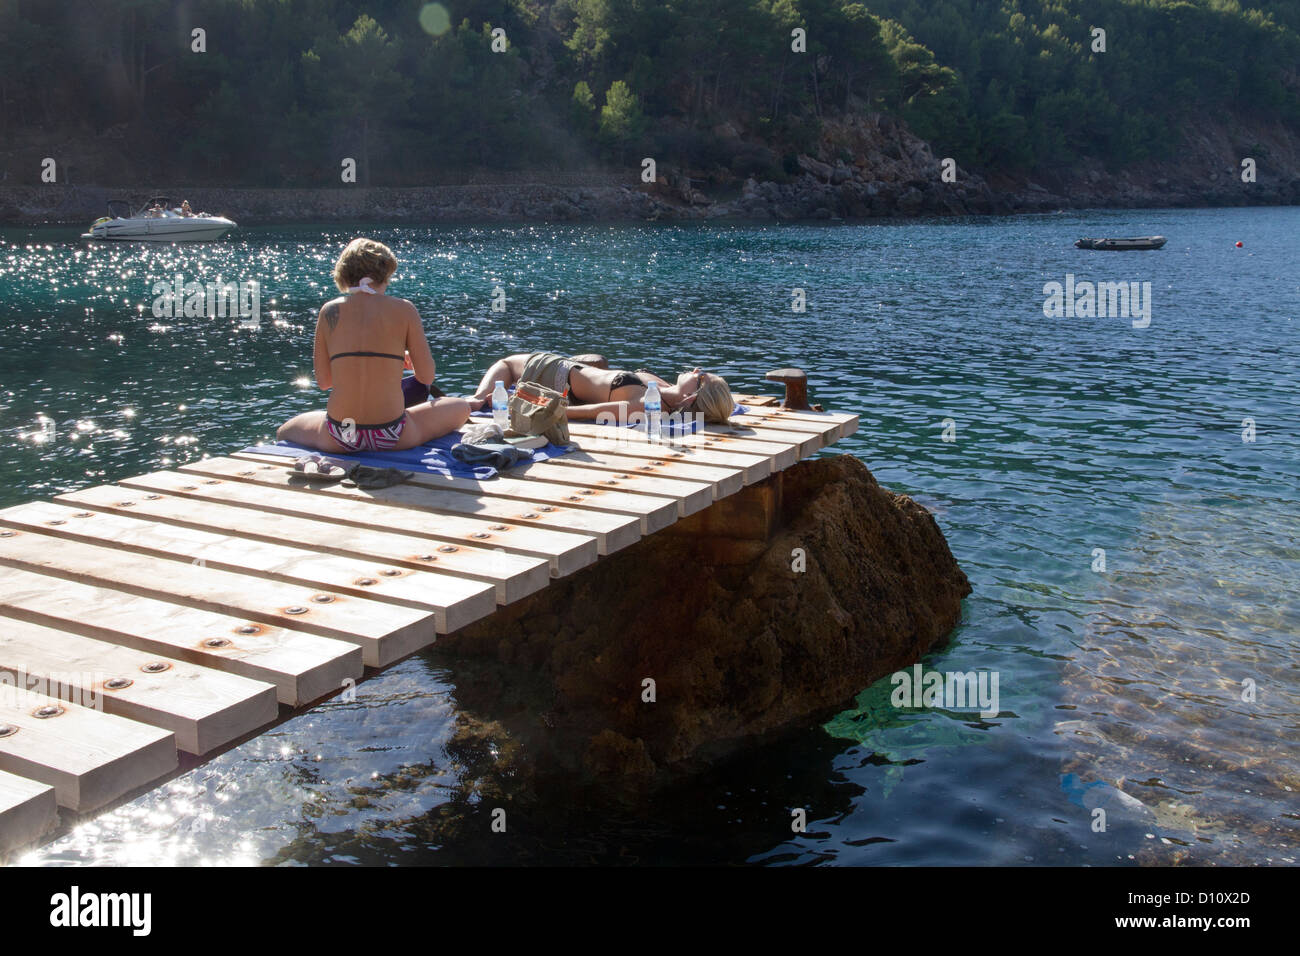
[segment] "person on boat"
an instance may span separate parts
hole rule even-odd
[[[417,311],[412,302],[386,294],[398,262],[387,245],[360,237],[347,245],[334,267],[333,278],[343,295],[325,304],[320,311],[315,332],[314,367],[317,385],[330,393],[326,410],[301,413],[280,427],[276,438],[331,452],[400,450],[422,445],[458,429],[468,420],[471,405],[463,398],[439,397],[406,409],[402,386],[403,370],[408,358],[418,381],[428,387],[433,381],[437,369]]]
[[[195,215],[190,205],[187,200],[183,200],[180,210],[181,217],[192,217]]]
[[[519,381],[534,381],[568,395],[567,417],[571,420],[594,420],[602,414],[612,414],[623,420],[631,413],[644,411],[644,397],[647,384],[652,381],[659,385],[663,412],[703,413],[707,422],[726,422],[734,409],[734,401],[727,382],[718,375],[704,372],[698,368],[680,374],[674,384],[645,370],[634,372],[604,368],[578,360],[588,356],[566,357],[556,353],[537,352],[510,355],[495,362],[484,375],[476,392],[468,400],[475,411],[489,404],[496,382],[500,381],[508,388]]]

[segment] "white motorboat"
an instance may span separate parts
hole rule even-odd
[[[104,240],[124,240],[170,242],[181,241],[208,241],[218,239],[238,224],[228,218],[205,214],[183,214],[179,208],[172,208],[169,198],[163,197],[151,198],[136,214],[131,214],[129,204],[121,199],[108,201],[110,216],[99,218],[81,238]]]

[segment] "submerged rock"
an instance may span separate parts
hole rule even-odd
[[[506,725],[532,755],[533,769],[582,774],[596,783],[639,788],[664,782],[745,747],[764,734],[806,726],[836,710],[876,679],[916,661],[944,640],[960,617],[961,601],[972,590],[931,514],[913,500],[882,488],[858,459],[845,455],[807,460],[625,549],[439,641],[438,655],[465,658],[473,680],[457,679],[459,707]]]

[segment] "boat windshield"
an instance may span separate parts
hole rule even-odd
[[[136,213],[137,217],[144,217],[149,215],[151,210],[156,206],[162,210],[164,216],[171,212],[171,200],[167,197],[153,197]]]

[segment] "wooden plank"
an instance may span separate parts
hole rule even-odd
[[[694,445],[648,443],[644,439],[623,441],[617,440],[617,432],[610,426],[596,426],[615,433],[615,438],[604,437],[605,432],[576,437],[581,450],[646,460],[653,465],[657,460],[669,465],[676,462],[711,467],[734,468],[741,471],[744,484],[752,484],[767,478],[773,472],[773,461],[769,455],[742,454],[701,448]]]
[[[173,731],[178,749],[197,755],[208,753],[275,720],[278,715],[276,692],[273,685],[77,635],[7,617],[0,617],[0,674],[10,674],[16,686],[101,709],[105,712]]]
[[[823,447],[834,443],[844,436],[846,429],[857,426],[849,422],[836,420],[836,418],[849,418],[853,416],[826,416],[818,420],[811,419],[800,414],[756,408],[745,415],[731,419],[732,424],[750,427],[760,430],[773,429],[806,433],[814,433],[820,435]]]
[[[769,456],[773,459],[773,471],[779,471],[791,466],[801,458],[815,451],[818,444],[815,439],[806,439],[801,436],[796,440],[787,440],[783,437],[773,439],[767,436],[757,438],[750,436],[739,438],[724,430],[727,426],[706,426],[703,432],[692,436],[690,441],[698,448],[732,451]]]
[[[15,731],[0,738],[0,770],[53,786],[58,804],[78,812],[94,810],[168,774],[179,765],[172,732],[15,688],[0,688],[0,723]],[[39,717],[35,714],[48,712],[51,716]]]
[[[498,604],[507,604],[544,588],[551,578],[548,559],[458,543],[443,550],[416,535],[358,527],[341,534],[335,522],[267,511],[246,500],[241,506],[157,493],[128,495],[117,486],[96,486],[56,497],[56,501],[78,507],[204,530],[227,530],[238,537],[271,542],[287,542],[322,553],[353,556],[409,568],[436,569],[494,585]]]
[[[687,482],[710,484],[714,500],[738,492],[745,485],[745,475],[739,468],[690,464],[677,460],[664,460],[655,465],[647,459],[592,450],[590,441],[584,441],[583,446],[562,456],[540,463],[555,467],[592,468],[616,472],[635,472],[662,476]]]
[[[588,467],[572,462],[563,467],[550,461],[524,463],[510,469],[508,474],[536,481],[567,483],[580,482],[583,489],[610,487],[626,493],[676,501],[676,516],[685,517],[711,505],[714,499],[714,488],[712,484],[668,478],[637,470],[614,471]]]
[[[658,531],[675,521],[678,513],[676,501],[668,498],[626,493],[593,484],[562,484],[518,479],[513,470],[492,479],[482,480],[420,472],[416,472],[403,486],[462,492],[481,500],[485,498],[519,502],[525,506],[548,505],[629,515],[638,519],[642,536]],[[293,460],[283,456],[240,453],[231,457],[241,461],[256,462],[289,469]]]
[[[669,456],[689,450],[708,452],[713,451],[744,454],[768,458],[774,471],[784,470],[794,464],[800,456],[799,446],[793,444],[739,439],[724,435],[701,433],[685,436],[672,444],[665,442],[651,442],[643,432],[633,428],[618,428],[614,426],[569,422],[569,429],[580,445],[587,439],[616,440],[630,454],[632,449],[643,449],[647,446],[665,450]]]
[[[814,422],[793,418],[780,417],[778,413],[765,412],[760,409],[756,409],[745,415],[731,418],[728,424],[733,427],[763,431],[776,430],[817,436],[823,445],[833,444],[839,438],[840,424],[833,421]]]
[[[823,425],[825,423],[833,423],[839,426],[833,439],[828,439],[828,444],[853,434],[858,430],[859,416],[855,414],[826,412],[818,412],[814,410],[791,410],[776,408],[754,407],[747,415],[733,417],[732,422],[743,422],[749,417],[761,418],[774,423],[778,423],[783,427],[807,427]]]
[[[736,403],[747,407],[756,406],[779,406],[782,401],[781,397],[766,395],[745,394],[733,392],[733,398]]]
[[[530,506],[524,503],[406,483],[388,488],[368,491],[336,484],[311,487],[291,481],[292,471],[274,464],[261,465],[231,458],[211,458],[184,466],[183,472],[196,476],[193,488],[201,481],[229,480],[289,489],[314,498],[317,513],[331,513],[334,499],[376,503],[409,510],[493,519],[498,531],[514,524],[542,525],[554,529],[595,537],[599,554],[610,554],[640,539],[640,520],[634,516],[555,505]],[[372,524],[382,524],[385,519],[377,515]]]
[[[714,424],[706,425],[696,437],[706,443],[715,439],[733,440],[737,438],[760,443],[770,443],[776,446],[791,446],[795,448],[799,459],[812,455],[824,445],[822,430],[807,432],[782,430],[757,423],[743,423],[738,417],[726,425]]]
[[[89,512],[65,504],[35,502],[0,510],[0,523],[40,533],[165,558],[183,558],[206,567],[255,574],[264,578],[434,612],[441,634],[495,611],[495,588],[489,584],[427,569],[418,570],[319,553],[305,549],[140,519],[130,515]]]
[[[0,855],[19,849],[38,840],[56,827],[58,820],[58,811],[54,788],[48,785],[0,770]]]
[[[48,625],[58,629],[274,684],[281,703],[297,707],[338,691],[363,677],[362,649],[350,643],[265,624],[78,581],[50,578],[37,572],[0,566],[0,609],[8,616]]]
[[[0,524],[0,564],[40,571],[47,575],[98,584],[133,593],[303,631],[360,645],[366,664],[382,667],[432,643],[435,638],[435,613],[266,579],[250,574],[243,574],[63,539],[56,539]]]
[[[274,486],[272,477],[279,469],[262,470],[246,466],[247,476],[261,475],[265,480],[259,483],[204,479],[175,472],[158,472],[122,481],[124,507],[145,506],[153,495],[173,495],[187,501],[211,501],[259,510],[265,513],[317,518],[327,515],[329,523],[349,527],[339,538],[349,538],[359,528],[381,527],[454,547],[502,548],[507,554],[518,554],[547,559],[552,577],[563,576],[597,561],[599,553],[596,538],[524,524],[510,524],[457,515],[424,514],[408,508],[390,507],[368,499],[333,498],[323,501],[315,494],[303,494],[301,490]],[[447,553],[435,547],[436,554]]]
[[[513,470],[508,477],[504,472],[497,478],[485,481],[417,472],[408,484],[413,487],[462,492],[480,501],[515,501],[531,509],[538,505],[631,516],[639,522],[640,535],[648,535],[661,530],[676,520],[679,508],[675,499],[644,494],[633,494],[592,483],[573,483],[569,484],[515,479]]]

